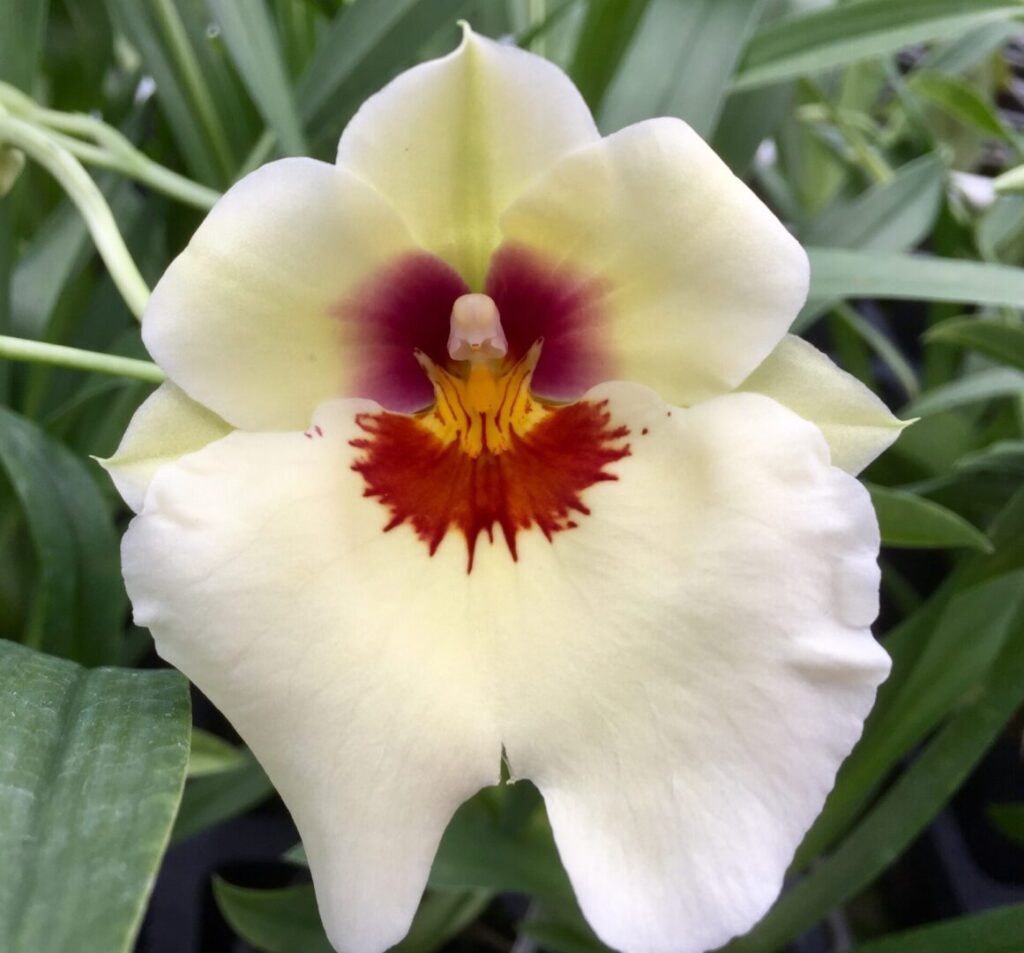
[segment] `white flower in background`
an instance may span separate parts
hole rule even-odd
[[[124,570],[138,623],[151,628],[160,654],[183,671],[226,713],[272,777],[302,833],[326,930],[340,952],[376,953],[406,932],[451,813],[480,787],[497,783],[503,749],[514,778],[531,778],[543,793],[559,850],[585,915],[604,942],[630,953],[703,951],[750,927],[774,901],[795,848],[820,808],[890,665],[868,629],[877,613],[879,534],[867,493],[852,475],[890,444],[901,426],[875,397],[808,344],[784,334],[807,294],[808,259],[779,222],[682,121],[652,119],[602,139],[576,89],[552,64],[468,33],[455,53],[406,72],[365,104],[343,133],[335,166],[302,158],[273,162],[237,183],[220,201],[156,288],[144,317],[143,339],[170,379],[139,410],[108,469],[137,516],[124,541]]]

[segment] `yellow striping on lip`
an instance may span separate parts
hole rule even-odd
[[[435,406],[420,417],[421,423],[446,444],[459,440],[464,453],[474,458],[486,451],[496,455],[511,449],[513,433],[521,437],[547,416],[550,410],[531,394],[529,385],[541,352],[542,341],[536,341],[520,359],[510,365],[497,360],[465,362],[469,372],[463,376],[445,370],[420,351],[415,355],[435,388]]]

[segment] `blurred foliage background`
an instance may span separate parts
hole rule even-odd
[[[863,737],[793,865],[790,885],[769,916],[730,953],[855,950],[861,953],[1024,951],[1024,784],[1021,760],[1024,628],[1024,6],[1010,0],[94,0],[0,0],[0,358],[0,512],[0,948],[15,953],[260,950],[275,953],[328,951],[294,833],[264,774],[216,712],[156,659],[147,633],[131,627],[118,567],[118,539],[128,516],[91,455],[108,456],[153,380],[133,312],[223,188],[265,160],[290,153],[332,158],[339,132],[362,100],[402,69],[454,47],[457,18],[549,57],[569,71],[607,131],[656,114],[687,119],[767,201],[811,250],[813,291],[795,326],[915,424],[867,474],[883,528],[884,610],[877,630],[896,662]],[[450,949],[586,953],[603,949],[579,916],[534,788],[522,784],[484,792],[461,810],[447,833],[405,953]],[[110,240],[110,214],[127,247]]]

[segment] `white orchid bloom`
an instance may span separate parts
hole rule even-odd
[[[151,628],[159,651],[222,708],[272,777],[302,833],[326,930],[339,952],[382,952],[406,933],[447,821],[466,798],[498,780],[502,750],[515,778],[531,778],[543,794],[559,851],[585,915],[604,942],[630,953],[704,951],[751,927],[778,895],[786,868],[859,733],[890,662],[868,629],[877,614],[879,533],[868,495],[852,475],[893,441],[901,426],[872,394],[806,343],[784,335],[807,294],[808,261],[800,245],[683,121],[652,119],[602,139],[576,89],[554,65],[467,32],[455,53],[409,70],[368,101],[343,132],[335,165],[299,158],[273,162],[241,180],[220,201],[157,286],[144,316],[144,342],[170,378],[139,410],[108,469],[136,516],[124,540],[124,571],[138,624]]]

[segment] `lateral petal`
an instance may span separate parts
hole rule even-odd
[[[418,251],[397,215],[370,187],[342,168],[309,159],[293,158],[270,163],[240,180],[219,201],[157,284],[143,317],[143,338],[149,351],[178,387],[235,426],[252,430],[297,429],[305,427],[318,403],[338,396],[369,396],[357,390],[364,351],[359,336],[361,322],[349,319],[351,305],[365,283]]]

